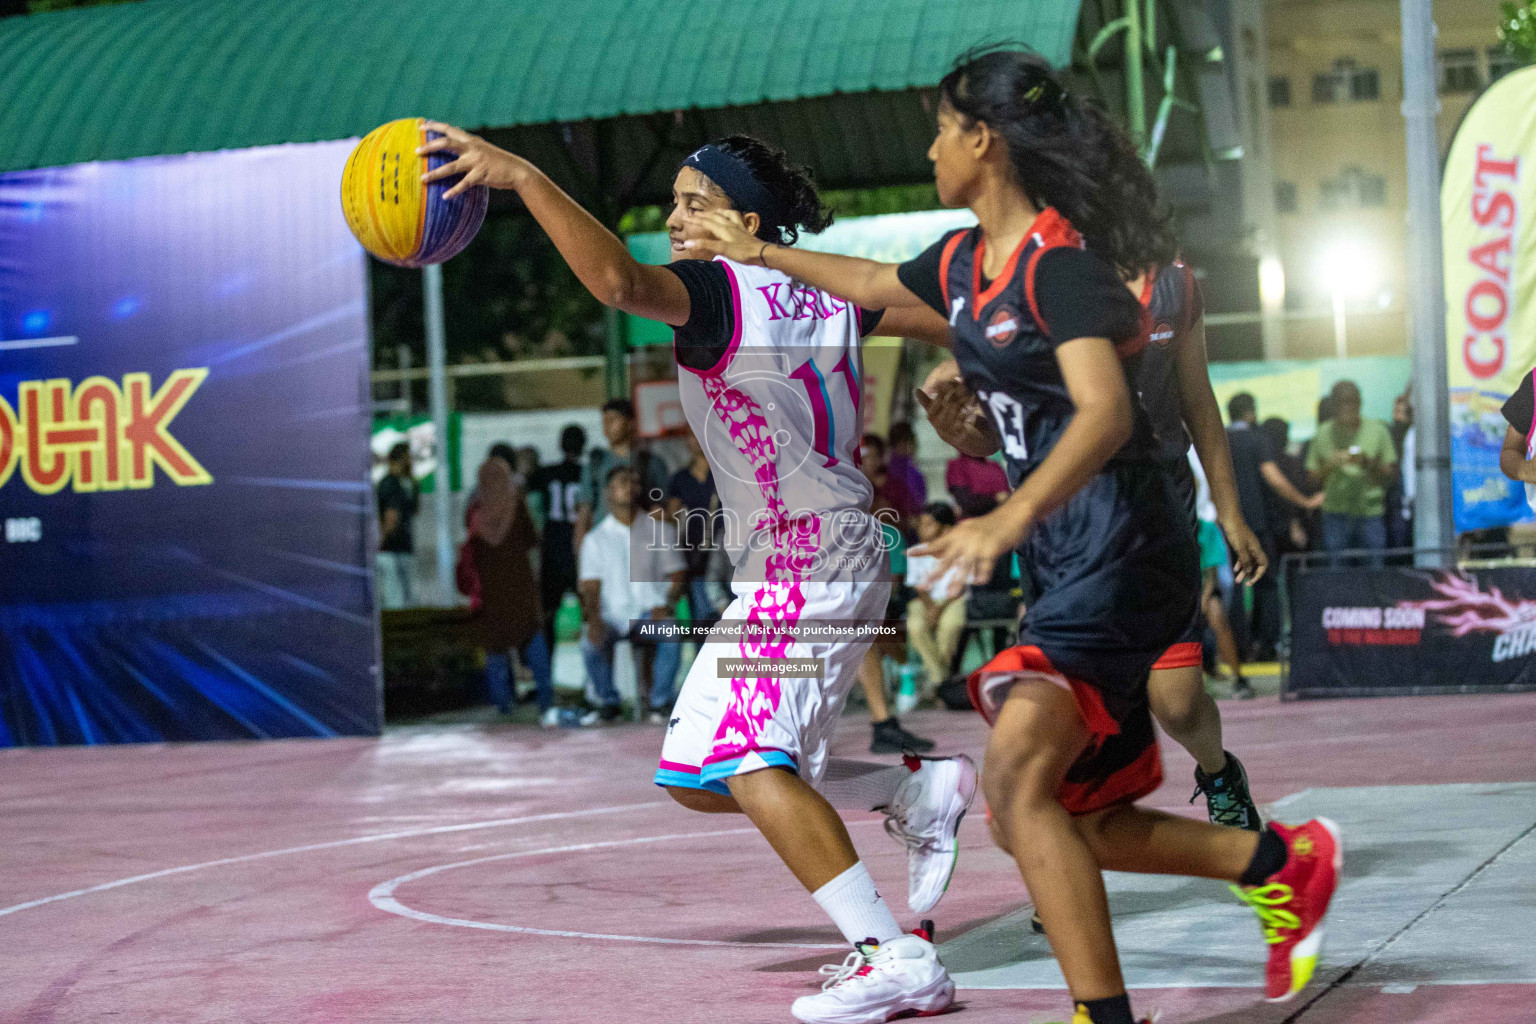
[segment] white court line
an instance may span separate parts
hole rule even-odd
[[[369,835],[243,855],[165,869],[41,898],[0,909],[0,917],[55,902],[173,875],[192,872],[208,868],[326,849],[399,839],[616,813],[635,809],[669,805],[672,801],[652,801],[641,803],[526,816]]]
[[[7,341],[0,341],[0,351],[30,349],[65,346],[78,344],[78,336],[61,336],[56,337]]]
[[[399,886],[447,870],[509,859],[690,839],[759,833],[755,826],[734,829],[640,837],[562,846],[494,855],[429,867],[380,883],[369,892],[369,900],[377,909],[427,923],[496,931],[557,937],[673,945],[821,949],[842,949],[847,943],[756,942],[728,940],[655,937],[538,928],[446,917],[414,909],[399,902],[392,894]]]

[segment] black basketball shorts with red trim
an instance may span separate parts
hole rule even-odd
[[[1203,644],[1206,622],[1203,612],[1198,606],[1198,596],[1202,588],[1202,579],[1197,556],[1194,573],[1189,582],[1196,595],[1197,610],[1186,630],[1154,663],[1153,670],[1175,669],[1203,665]],[[1196,543],[1198,553],[1199,522],[1197,512],[1197,481],[1186,457],[1163,464],[1173,493],[1183,519]]]
[[[1198,547],[1181,519],[1176,493],[1163,466],[1137,463],[1107,467],[1068,502],[1036,527],[1021,550],[1041,590],[1021,625],[1018,645],[1002,652],[968,678],[972,703],[991,724],[1014,683],[1034,677],[1070,689],[1090,734],[1089,744],[1067,773],[1059,796],[1071,814],[1085,814],[1141,798],[1161,785],[1162,769],[1147,698],[1147,679],[1152,666],[1189,628],[1199,600],[1189,581],[1198,575]]]

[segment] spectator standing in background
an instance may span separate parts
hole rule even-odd
[[[585,533],[608,514],[605,484],[614,468],[632,467],[638,475],[638,508],[648,509],[661,503],[665,496],[668,475],[665,463],[651,453],[637,447],[634,407],[627,399],[611,399],[602,406],[602,429],[609,448],[594,448],[589,454],[585,471],[575,534],[575,544],[579,550]]]
[[[1388,548],[1412,547],[1412,484],[1407,478],[1412,474],[1412,463],[1408,456],[1407,441],[1413,426],[1413,410],[1408,390],[1394,399],[1392,420],[1388,427],[1394,449],[1400,456],[1398,472],[1394,475],[1386,490],[1385,506]]]
[[[960,453],[946,464],[945,479],[946,486],[956,505],[960,518],[970,518],[988,514],[1004,501],[1011,492],[1004,468],[993,460]]]
[[[579,425],[571,424],[563,429],[560,436],[561,461],[535,469],[528,478],[528,493],[539,497],[543,504],[544,522],[542,539],[539,588],[543,619],[542,628],[548,650],[553,651],[555,645],[554,628],[555,618],[567,592],[575,592],[577,588],[577,570],[575,529],[582,492],[582,459],[586,444],[586,433]]]
[[[1271,529],[1267,495],[1271,492],[1286,502],[1304,510],[1319,506],[1321,495],[1310,498],[1298,490],[1281,472],[1268,438],[1258,426],[1256,404],[1252,395],[1243,391],[1231,397],[1228,404],[1228,437],[1242,515],[1258,538],[1271,565],[1276,564],[1277,546]],[[1228,615],[1241,653],[1265,661],[1274,659],[1282,625],[1277,572],[1267,572],[1253,585],[1233,586]],[[1251,621],[1245,603],[1245,593],[1251,590],[1253,601]]]
[[[1311,537],[1315,535],[1315,512],[1298,507],[1269,490],[1266,494],[1266,502],[1269,512],[1269,528],[1280,555],[1308,550]],[[1260,425],[1267,438],[1269,448],[1275,455],[1275,461],[1282,474],[1300,493],[1312,498],[1318,489],[1312,484],[1302,459],[1289,451],[1289,423],[1280,417],[1270,417]],[[1277,564],[1273,570],[1278,573],[1281,569]]]
[[[515,486],[510,465],[498,454],[488,457],[478,470],[476,497],[470,520],[469,546],[479,584],[480,607],[474,622],[486,655],[485,678],[490,696],[502,714],[510,713],[516,701],[510,655],[515,650],[534,677],[541,722],[546,728],[558,725],[558,713],[554,705],[549,651],[541,630],[542,617],[529,555],[539,540],[521,490]]]
[[[414,605],[413,580],[414,553],[413,522],[419,508],[419,489],[413,476],[409,443],[402,441],[392,446],[388,454],[388,472],[379,482],[376,492],[380,529],[380,550],[376,559],[378,585],[382,607],[388,609],[405,608]]]
[[[713,544],[713,518],[720,505],[710,467],[696,436],[690,430],[685,439],[690,456],[689,464],[672,475],[667,488],[666,512],[676,526],[683,547],[690,618],[695,625],[712,623],[716,618],[716,608],[708,588],[708,567]]]
[[[684,568],[671,525],[663,518],[652,518],[637,507],[639,479],[633,468],[622,466],[610,470],[605,486],[606,516],[583,537],[579,558],[578,591],[582,601],[584,628],[581,647],[589,678],[599,706],[582,724],[617,719],[622,712],[621,701],[613,680],[615,647],[619,640],[629,639],[632,620],[665,617],[683,588]],[[655,645],[654,684],[651,688],[651,721],[664,723],[673,698],[669,690],[677,672],[680,649],[675,641]],[[639,551],[648,562],[632,566],[633,551]],[[637,523],[645,532],[638,538],[631,538]],[[637,674],[644,667],[636,647]]]
[[[482,596],[473,552],[474,542],[475,518],[480,506],[480,488],[477,475],[477,484],[470,493],[464,509],[464,523],[466,538],[459,550],[458,563],[455,570],[457,587],[461,593],[470,598],[470,610],[478,614],[482,605]],[[513,488],[521,497],[524,493],[522,481],[518,477],[514,469],[515,451],[508,442],[496,442],[491,445],[487,453],[487,459],[499,459],[505,464],[511,476]]]
[[[540,467],[540,460],[537,448],[530,446],[525,446],[514,449],[512,465],[514,473],[514,480],[519,489],[526,491],[528,481],[537,471]]]
[[[1335,384],[1331,393],[1334,404],[1332,419],[1319,427],[1306,463],[1313,480],[1323,488],[1322,525],[1324,550],[1332,552],[1354,549],[1383,550],[1387,545],[1384,515],[1386,486],[1397,473],[1397,454],[1386,424],[1361,417],[1361,397],[1357,386],[1346,379]]]
[[[909,541],[915,536],[917,520],[927,503],[927,483],[916,463],[916,438],[912,426],[903,420],[891,425],[888,436],[887,481],[886,485],[888,500],[901,517],[901,526]]]
[[[492,444],[488,451],[488,457],[500,458],[506,463],[512,475],[513,488],[526,495],[528,453],[532,451],[532,461],[535,468],[537,464],[537,454],[535,450],[514,448],[509,442],[502,441]]]
[[[907,609],[908,641],[921,657],[926,673],[926,685],[922,696],[928,698],[946,681],[966,620],[966,590],[961,569],[957,565],[942,575],[938,575],[939,561],[935,556],[908,556],[907,561],[906,583],[914,592]],[[936,502],[925,506],[918,522],[918,539],[926,545],[939,538],[957,523],[954,509],[946,503]]]
[[[1332,394],[1324,395],[1318,402],[1315,420],[1318,430],[1333,417],[1334,402]],[[1310,450],[1313,443],[1313,438],[1309,438],[1302,443],[1299,455],[1304,465],[1310,454]]]

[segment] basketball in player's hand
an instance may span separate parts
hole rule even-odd
[[[477,233],[488,209],[489,191],[479,184],[450,200],[445,194],[459,181],[458,177],[423,184],[421,176],[453,161],[453,153],[433,152],[425,157],[417,152],[418,146],[441,137],[441,133],[427,129],[422,118],[394,120],[372,131],[356,145],[343,170],[341,189],[343,213],[349,227],[366,250],[384,262],[414,268],[443,262],[464,249]]]
[[[962,453],[983,458],[997,451],[1001,443],[994,426],[978,398],[961,380],[956,362],[950,358],[936,366],[915,394],[939,436]]]

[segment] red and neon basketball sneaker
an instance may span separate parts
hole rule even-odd
[[[1232,885],[1233,891],[1256,912],[1270,948],[1266,976],[1266,1000],[1281,1003],[1294,997],[1310,981],[1318,961],[1324,936],[1324,919],[1342,872],[1343,844],[1337,825],[1320,817],[1294,828],[1271,822],[1270,826],[1287,845],[1287,862],[1262,885],[1248,888]]]

